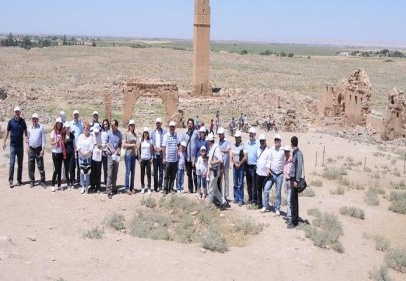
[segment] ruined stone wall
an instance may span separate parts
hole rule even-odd
[[[392,140],[396,138],[406,138],[406,100],[403,91],[399,91],[395,88],[388,92],[388,104],[383,124],[383,131],[381,135],[383,140]]]

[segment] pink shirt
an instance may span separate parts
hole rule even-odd
[[[290,173],[292,162],[285,158],[285,162],[283,171],[284,177],[285,179],[289,180],[290,178]]]

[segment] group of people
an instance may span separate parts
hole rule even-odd
[[[231,143],[225,137],[225,130],[221,127],[216,128],[217,141],[213,131],[199,124],[198,120],[188,119],[186,130],[180,134],[176,131],[176,123],[171,120],[167,130],[163,128],[161,119],[157,117],[154,130],[144,127],[141,138],[136,137],[134,120],[130,120],[127,130],[120,132],[118,120],[99,122],[98,112],[93,112],[93,121],[81,121],[78,110],[74,110],[72,121],[66,121],[65,113],[61,112],[55,121],[50,137],[50,142],[54,167],[51,185],[51,190],[72,189],[75,183],[80,183],[82,193],[88,193],[89,187],[99,193],[103,177],[107,195],[110,199],[117,191],[117,179],[120,157],[124,157],[125,167],[125,192],[129,195],[135,194],[135,168],[137,159],[141,169],[141,193],[162,192],[163,197],[172,191],[194,193],[199,200],[205,200],[207,205],[211,205],[217,201],[221,209],[229,208],[230,191],[229,172],[232,168],[234,204],[244,205],[244,175],[246,179],[248,198],[247,203],[257,206],[263,212],[270,212],[269,194],[274,183],[276,188],[275,214],[280,216],[282,183],[285,182],[285,188],[288,199],[288,206],[285,218],[290,229],[298,224],[298,196],[295,187],[302,176],[303,156],[298,147],[298,137],[292,137],[291,146],[281,146],[281,135],[276,133],[273,146],[269,148],[262,133],[256,140],[256,130],[253,126],[249,130],[249,140],[243,143],[241,130],[236,131],[234,135],[235,142]],[[18,163],[17,178],[18,184],[22,184],[22,167],[25,139],[27,146],[29,178],[31,187],[35,186],[35,166],[39,169],[41,186],[46,189],[44,162],[43,158],[46,145],[45,130],[39,122],[39,116],[35,112],[31,117],[32,124],[27,125],[21,115],[21,108],[15,107],[13,116],[8,123],[3,149],[5,149],[10,134],[10,157],[9,180],[10,188],[14,187],[14,175],[15,157]],[[187,192],[183,189],[185,173],[187,177]],[[66,181],[66,186],[62,186],[62,172]]]

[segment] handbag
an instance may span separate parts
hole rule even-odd
[[[307,187],[307,183],[305,179],[305,173],[304,158],[302,154],[302,159],[303,163],[302,161],[303,171],[303,176],[297,183],[297,187],[296,189],[298,193],[300,193],[304,191]]]

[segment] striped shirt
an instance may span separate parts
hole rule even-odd
[[[174,163],[178,161],[178,150],[179,140],[176,132],[175,131],[173,136],[169,132],[164,135],[163,140],[162,146],[166,153],[166,161],[169,163]]]

